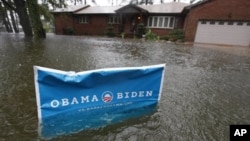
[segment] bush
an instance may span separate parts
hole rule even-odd
[[[150,30],[152,29],[149,29],[145,35],[145,39],[148,40],[157,40],[157,35]]]
[[[110,24],[108,24],[108,26],[106,28],[105,34],[110,37],[114,37],[115,35],[114,31],[114,27]]]
[[[142,38],[142,34],[143,36],[146,32],[146,29],[143,23],[141,23],[138,25],[135,35],[136,33],[136,37],[141,38]]]
[[[63,34],[66,35],[74,35],[75,33],[74,29],[71,27],[64,27],[63,30]]]
[[[160,40],[163,40],[168,41],[169,40],[169,36],[167,35],[163,36],[162,37],[161,35]]]
[[[185,37],[184,31],[181,29],[176,29],[172,30],[169,34],[169,39],[173,41],[184,41]]]

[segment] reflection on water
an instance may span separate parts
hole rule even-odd
[[[152,115],[146,116],[139,119],[134,119],[121,123],[98,129],[85,131],[72,135],[58,137],[56,140],[125,140],[136,141],[141,140],[145,141],[174,140],[229,140],[229,124],[250,124],[250,53],[249,48],[241,48],[220,47],[216,48],[193,46],[195,47],[171,44],[164,42],[156,42],[128,39],[92,37],[79,36],[81,37],[48,35],[47,39],[42,41],[33,41],[28,39],[24,39],[22,34],[8,34],[0,33],[0,125],[0,140],[14,140],[18,139],[27,140],[37,140],[37,111],[34,86],[33,71],[33,65],[36,65],[69,71],[70,70],[79,71],[110,67],[122,67],[139,66],[166,63],[166,70],[162,98],[156,112]]]

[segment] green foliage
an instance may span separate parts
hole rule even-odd
[[[143,23],[140,23],[137,28],[136,33],[135,32],[136,37],[141,38],[142,38],[142,34],[143,36],[146,32],[146,29]]]
[[[167,35],[163,36],[162,37],[161,35],[160,40],[163,40],[168,41],[169,40],[169,36]]]
[[[175,41],[184,41],[185,37],[184,31],[181,29],[176,29],[172,30],[169,34],[169,36],[170,40]]]
[[[152,29],[149,29],[145,35],[145,39],[148,40],[157,40],[157,35],[150,30]]]
[[[66,35],[74,35],[75,33],[74,29],[71,27],[64,27],[63,30],[63,34]]]
[[[109,37],[114,37],[115,35],[114,30],[114,26],[113,28],[112,24],[108,24],[108,26],[106,28],[105,34]]]
[[[38,9],[40,14],[43,16],[45,21],[50,22],[53,20],[53,16],[50,12],[48,8],[44,5],[39,5]]]
[[[41,39],[46,38],[46,33],[43,27],[42,20],[41,22],[40,15],[39,6],[37,2],[38,1],[31,0],[27,0],[26,2],[28,9],[30,20],[32,27],[32,28],[34,32],[35,38]]]
[[[123,39],[124,39],[125,35],[125,32],[123,32],[120,34]]]

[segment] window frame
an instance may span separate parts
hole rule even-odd
[[[157,28],[170,29],[174,29],[175,27],[176,21],[176,17],[172,16],[149,16],[147,19],[147,27],[150,28]]]
[[[120,24],[121,23],[121,19],[119,15],[109,15],[108,18],[108,24]]]
[[[78,23],[81,24],[89,24],[90,22],[89,16],[85,15],[81,15],[83,16],[79,16],[78,19]]]

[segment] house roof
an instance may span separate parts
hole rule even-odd
[[[184,9],[187,10],[189,10],[200,5],[211,1],[212,0],[203,0],[198,2],[185,7]]]
[[[76,14],[115,14],[115,11],[123,6],[92,6],[94,7],[89,7],[85,9],[81,10],[77,12],[74,13]]]
[[[65,8],[59,8],[53,11],[53,13],[68,12],[72,12],[75,14],[114,14],[117,12],[119,12],[126,9],[127,8],[135,8],[141,10],[145,12],[152,13],[181,13],[186,6],[189,6],[189,4],[177,2],[171,2],[167,3],[150,5],[135,5],[117,6],[96,6],[82,5],[72,6],[68,6]]]
[[[115,11],[117,13],[137,13],[138,12],[147,13],[149,12],[145,9],[144,9],[137,5],[131,4],[124,6],[120,8]]]
[[[55,13],[68,12],[75,12],[83,9],[89,7],[89,5],[68,5],[67,7],[63,8],[57,8],[51,12]]]
[[[150,13],[181,13],[184,8],[185,7],[189,5],[189,4],[177,2],[170,2],[168,3],[159,4],[151,5],[137,5],[140,7],[146,10]]]

